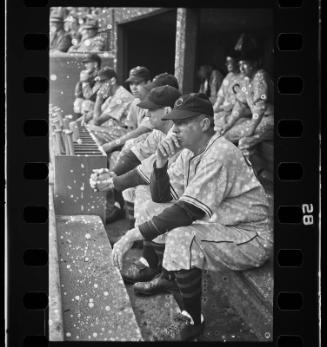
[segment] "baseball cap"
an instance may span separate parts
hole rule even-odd
[[[97,54],[93,53],[89,54],[88,54],[82,62],[85,63],[90,62],[94,62],[98,63],[99,67],[101,64],[101,59]]]
[[[95,19],[87,19],[85,23],[82,25],[80,29],[82,30],[83,29],[98,29],[98,21]]]
[[[142,102],[141,102],[137,105],[141,108],[152,110],[155,110],[166,106],[173,107],[173,106],[175,102],[181,95],[181,93],[175,88],[168,85],[164,85],[166,86],[155,87],[157,88],[152,89]]]
[[[164,120],[180,120],[189,118],[201,115],[205,115],[210,117],[214,116],[213,108],[211,103],[209,99],[205,94],[201,93],[193,93],[189,94],[186,94],[177,99],[174,105],[173,110],[162,118]]]
[[[168,85],[177,89],[179,89],[179,87],[177,79],[175,76],[166,72],[157,75],[153,78],[152,82],[144,86],[144,88],[145,88],[149,91],[154,88],[161,86]]]
[[[139,82],[146,81],[150,80],[150,73],[149,69],[143,66],[139,66],[135,67],[130,70],[128,79],[126,79],[126,82]]]
[[[102,79],[108,80],[114,77],[117,78],[117,76],[116,72],[112,69],[106,66],[99,70],[98,75],[99,78]]]

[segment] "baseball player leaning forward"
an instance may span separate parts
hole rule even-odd
[[[252,168],[244,158],[241,151],[229,141],[214,132],[213,108],[208,98],[203,94],[192,93],[178,98],[171,113],[167,114],[164,119],[173,121],[173,134],[167,137],[159,144],[150,183],[152,200],[145,204],[144,212],[145,222],[130,230],[113,246],[113,262],[122,271],[124,254],[130,249],[136,240],[152,241],[164,249],[162,264],[163,269],[171,274],[181,294],[183,307],[170,326],[156,336],[157,340],[194,340],[203,332],[204,318],[201,312],[201,283],[202,269],[218,271],[223,269],[242,270],[261,266],[271,255],[273,244],[272,230],[268,221],[268,205],[263,188],[255,176]],[[173,165],[167,170],[168,158],[183,147],[183,150]],[[158,284],[158,280],[153,279],[152,285]],[[136,285],[148,285],[144,282]],[[147,284],[151,287],[151,281]]]

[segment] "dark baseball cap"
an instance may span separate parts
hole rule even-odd
[[[186,94],[177,99],[174,105],[173,110],[162,118],[164,120],[180,120],[189,118],[201,115],[205,115],[213,118],[214,114],[213,107],[209,99],[205,94],[201,93],[192,93],[190,94]]]
[[[168,85],[153,88],[147,95],[143,101],[138,104],[139,107],[145,109],[154,110],[168,106],[173,107],[175,102],[181,95],[181,93],[175,88]]]
[[[166,72],[155,76],[152,81],[152,82],[144,86],[148,91],[149,91],[154,88],[161,86],[168,85],[177,89],[179,89],[179,87],[177,79],[175,76]]]
[[[98,76],[100,79],[101,80],[108,80],[114,77],[117,78],[117,76],[116,72],[112,69],[106,66],[99,70],[98,75]]]
[[[84,58],[83,63],[92,62],[94,62],[98,63],[99,67],[101,64],[101,58],[99,57],[100,56],[94,53],[90,53],[92,54],[89,54]]]
[[[139,66],[135,67],[130,70],[128,79],[126,79],[126,82],[132,83],[130,82],[136,82],[149,81],[151,78],[149,69],[143,66]]]

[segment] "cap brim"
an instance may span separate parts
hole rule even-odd
[[[129,78],[124,81],[126,82],[130,82],[128,83],[135,82],[139,82],[143,81],[143,78],[138,77],[134,76],[136,77],[132,76],[134,77],[129,77]]]
[[[179,120],[186,119],[201,115],[202,113],[198,112],[194,112],[185,110],[172,110],[171,112],[162,117],[162,120]]]
[[[162,107],[154,103],[149,100],[143,100],[145,101],[141,101],[138,105],[137,103],[137,106],[144,109],[155,110],[160,108]]]

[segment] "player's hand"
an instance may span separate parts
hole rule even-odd
[[[101,169],[94,169],[93,172],[90,177],[90,187],[96,191],[106,191],[114,188],[113,179],[116,175],[112,172],[105,168]]]
[[[181,145],[180,145],[178,140],[176,134],[172,133],[168,135],[159,143],[156,154],[157,156],[156,163],[158,168],[160,168],[164,166],[168,160],[168,158],[173,156],[174,155],[181,149]]]
[[[138,228],[134,228],[134,229],[129,230],[119,241],[115,243],[113,248],[112,255],[113,262],[115,266],[122,270],[123,266],[123,259],[127,251],[131,249],[135,241],[140,240],[143,238]]]

